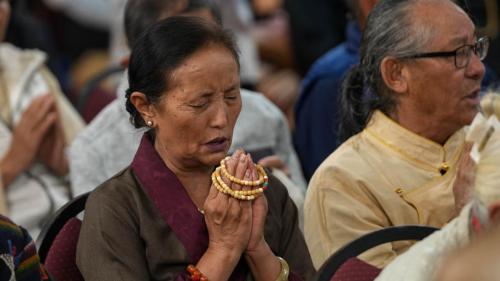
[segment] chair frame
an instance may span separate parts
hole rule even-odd
[[[93,90],[104,80],[109,77],[115,74],[122,73],[125,71],[126,67],[119,65],[115,65],[117,66],[112,66],[106,69],[97,74],[93,77],[85,84],[80,92],[76,106],[78,112],[82,114]]]
[[[329,281],[340,267],[350,258],[355,257],[364,252],[376,246],[386,243],[407,240],[421,240],[439,229],[434,227],[415,225],[403,225],[401,226],[393,226],[371,232],[356,239],[345,245],[341,248],[329,258],[325,262],[319,269],[315,280],[320,281]]]
[[[87,192],[76,197],[62,207],[48,219],[37,238],[36,242],[41,263],[45,263],[45,260],[48,254],[50,248],[53,242],[58,234],[64,226],[71,218],[75,217],[85,209],[85,205],[90,192]]]

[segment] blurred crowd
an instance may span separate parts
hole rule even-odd
[[[210,18],[232,32],[239,48],[239,66],[242,106],[229,153],[238,154],[239,147],[250,153],[254,161],[269,169],[285,186],[299,213],[299,229],[303,232],[316,270],[331,252],[379,223],[379,218],[388,223],[406,222],[404,216],[412,217],[417,204],[429,198],[406,195],[402,189],[396,192],[404,207],[392,209],[403,213],[393,217],[376,204],[391,206],[394,194],[384,195],[370,189],[370,185],[382,186],[387,181],[367,177],[377,172],[353,174],[350,169],[371,169],[373,165],[356,162],[357,145],[372,149],[363,152],[376,163],[374,170],[391,168],[385,159],[394,159],[384,150],[369,142],[365,127],[380,123],[380,128],[392,128],[383,105],[369,112],[370,119],[352,105],[352,120],[347,120],[339,112],[353,100],[341,100],[341,92],[357,80],[363,102],[377,94],[365,88],[374,81],[356,79],[349,71],[352,66],[367,63],[359,58],[367,49],[361,47],[368,16],[378,1],[374,0],[224,0],[202,1],[166,1],[164,14],[159,13],[153,4],[141,17],[126,12],[127,0],[0,0],[0,192],[0,213],[27,230],[21,230],[36,238],[47,219],[64,204],[78,195],[92,190],[129,165],[133,159],[145,131],[129,116],[131,96],[127,79],[130,54],[142,31],[159,19],[179,14],[198,16],[199,8],[210,8]],[[474,1],[460,0],[455,2],[466,12],[475,25],[478,41],[468,47],[484,64],[484,71],[478,70],[481,97],[499,87],[500,61],[500,1]],[[450,190],[433,193],[434,198],[446,198],[429,207],[439,211],[417,211],[419,220],[442,226],[452,218],[469,215],[475,205],[468,205],[469,194],[450,197]],[[446,146],[448,161],[439,159],[441,176],[447,174],[452,153],[457,164],[463,151],[473,151],[472,146],[464,148],[457,140],[456,146]],[[381,268],[412,245],[400,244],[389,253],[374,254],[368,262]],[[325,222],[325,211],[318,206],[328,197],[346,199],[335,206],[339,221],[331,224]],[[351,206],[371,200],[379,203],[360,207],[353,216],[365,218],[360,226],[353,223],[345,234],[335,223],[345,225],[352,213]],[[448,262],[460,273],[458,264],[475,256],[485,247],[480,243]],[[399,185],[421,181],[429,174],[427,170],[420,175],[411,173],[394,176]],[[483,110],[489,115],[495,115],[495,105],[487,112],[489,104],[500,104],[493,93],[482,102]],[[323,195],[323,186],[340,186],[346,187]],[[446,185],[453,184],[457,172],[452,168]],[[451,272],[444,272],[441,280],[457,280]],[[449,134],[439,144],[444,146],[455,135]],[[142,119],[143,127],[154,128],[154,124]],[[380,129],[380,138],[395,132]],[[351,141],[337,150],[340,145],[353,136],[359,143]],[[421,57],[401,53],[401,58],[412,59]],[[363,199],[349,196],[360,190]],[[474,181],[464,176],[457,182]],[[428,151],[436,148],[424,142]],[[339,172],[336,165],[349,168]],[[478,48],[486,48],[484,58]],[[462,66],[455,56],[456,68]],[[391,102],[381,97],[377,102]],[[151,13],[151,22],[147,21],[147,13]],[[330,235],[341,238],[333,242]],[[490,248],[488,254],[496,257]],[[134,24],[127,26],[127,19]]]

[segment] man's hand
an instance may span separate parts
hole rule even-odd
[[[288,167],[284,161],[276,155],[269,155],[271,156],[264,157],[260,160],[259,160],[258,164],[262,165],[264,167],[278,169],[282,171],[289,177],[291,176]]]
[[[470,152],[472,148],[473,143],[466,143],[463,149],[462,156],[458,164],[457,176],[453,186],[453,190],[455,201],[455,212],[457,216],[464,206],[471,200],[474,188],[475,172],[475,163],[470,156]]]

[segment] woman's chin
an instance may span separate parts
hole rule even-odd
[[[221,160],[225,158],[227,155],[227,151],[220,151],[222,152],[213,153],[209,156],[207,160],[207,164],[210,166],[217,166],[219,165]]]

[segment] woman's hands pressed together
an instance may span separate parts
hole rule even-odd
[[[251,202],[242,200],[238,200],[220,192],[212,185],[207,199],[204,204],[205,218],[209,233],[209,250],[211,246],[232,252],[239,257],[247,247],[248,241],[250,236],[252,220],[252,211]],[[248,157],[241,151],[237,151],[226,163],[228,172],[238,178],[243,179],[250,180],[250,174],[247,172],[249,164]],[[225,183],[231,188],[235,190],[241,190],[242,187],[225,179]]]
[[[205,219],[209,235],[209,246],[204,255],[197,264],[197,268],[210,280],[227,280],[242,256],[245,257],[256,280],[274,280],[279,273],[281,266],[265,240],[264,235],[264,227],[268,209],[266,197],[262,194],[252,201],[236,199],[218,191],[216,187],[212,185],[208,196],[204,204]],[[229,173],[239,179],[250,181],[256,181],[259,176],[250,155],[241,150],[237,150],[226,162],[226,167]],[[252,187],[238,185],[223,177],[226,184],[233,190],[248,190]]]

